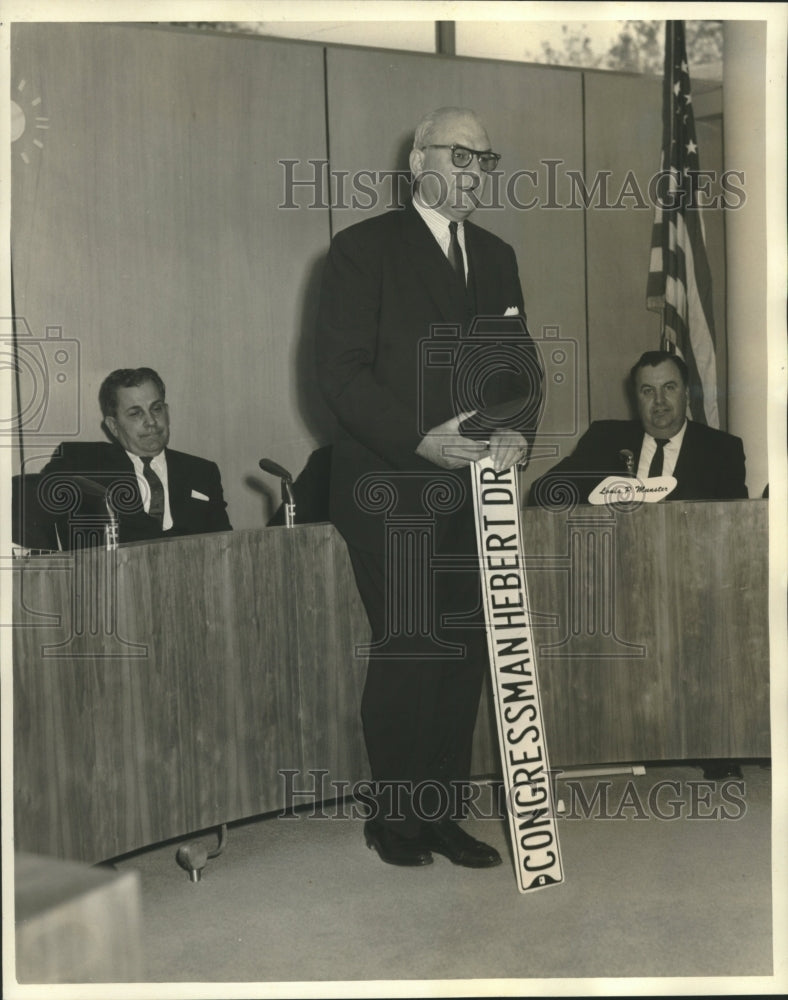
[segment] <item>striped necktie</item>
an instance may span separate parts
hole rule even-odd
[[[164,489],[161,480],[155,471],[151,467],[152,456],[141,456],[143,464],[143,474],[149,486],[150,492],[150,503],[148,515],[157,520],[160,527],[163,527],[164,511],[165,506],[164,497]]]

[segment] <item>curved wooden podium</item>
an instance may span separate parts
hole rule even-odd
[[[222,533],[14,562],[14,759],[15,849],[94,862],[212,826],[341,794],[331,782],[353,783],[369,775],[358,714],[366,660],[355,648],[368,640],[368,628],[344,544],[332,526],[325,524]],[[523,517],[547,741],[554,766],[680,758],[769,756],[767,506],[763,501],[652,504],[625,515],[585,506],[564,514],[528,509]],[[496,742],[486,701],[477,727],[474,774],[494,774],[498,771]]]

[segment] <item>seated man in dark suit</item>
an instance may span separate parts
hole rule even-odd
[[[659,475],[674,476],[678,483],[666,500],[722,500],[748,498],[745,480],[745,458],[741,439],[686,418],[689,394],[688,371],[683,359],[664,351],[645,352],[630,371],[630,378],[640,420],[623,421],[619,420],[594,421],[581,438],[572,454],[561,461],[533,484],[528,503],[550,508],[551,497],[565,501],[569,489],[577,502],[585,503],[593,489],[606,477],[612,475],[636,475],[640,480]]]
[[[219,470],[215,463],[168,448],[170,421],[163,379],[151,368],[115,370],[100,386],[99,397],[105,428],[114,442],[62,442],[41,474],[40,493],[43,503],[56,515],[60,547],[71,548],[75,530],[91,514],[99,518],[105,513],[107,500],[117,515],[120,543],[191,534],[230,530]],[[100,541],[100,534],[93,533],[92,542]],[[64,512],[61,502],[65,498],[68,510]],[[80,537],[87,538],[90,532],[83,532]]]
[[[640,480],[659,475],[674,476],[678,484],[665,500],[723,500],[748,498],[745,482],[745,458],[741,439],[687,419],[689,392],[688,370],[682,358],[664,351],[651,351],[643,354],[630,371],[630,379],[640,419],[631,421],[595,421],[581,438],[572,454],[560,462],[532,485],[529,504],[551,508],[551,496],[564,507],[568,489],[579,502],[587,502],[589,494],[607,475],[636,475]],[[704,778],[720,780],[730,777],[741,778],[741,771],[735,761],[721,759],[704,761]]]

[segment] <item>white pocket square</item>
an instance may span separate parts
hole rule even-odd
[[[505,311],[504,316],[511,316],[519,314],[519,310],[517,306],[508,306]]]
[[[209,501],[209,497],[206,495],[192,488],[191,493],[191,498],[200,500],[205,501]]]

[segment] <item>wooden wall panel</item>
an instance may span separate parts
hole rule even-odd
[[[578,72],[473,59],[331,49],[327,51],[328,113],[332,171],[407,169],[414,128],[424,113],[444,105],[468,106],[477,111],[485,124],[494,150],[501,152],[503,174],[497,198],[489,188],[485,205],[474,212],[473,221],[504,238],[516,250],[531,334],[542,340],[547,371],[546,407],[539,437],[545,459],[533,463],[525,478],[526,483],[555,463],[559,445],[570,449],[587,412],[586,379],[584,224],[582,211],[550,208],[557,200],[551,184],[562,194],[567,190],[566,169],[582,170],[583,142],[582,75]],[[334,231],[390,208],[392,183],[382,181],[379,200],[371,207],[332,211]],[[513,189],[514,198],[507,198],[511,175],[524,169],[536,172],[537,184],[524,177]],[[536,198],[538,205],[528,209],[520,208]],[[545,166],[547,160],[559,161],[559,166]]]
[[[298,208],[284,209],[285,159],[297,161],[292,176],[309,180],[329,154],[334,178],[346,171],[345,196],[353,195],[352,173],[406,168],[413,127],[425,110],[450,102],[477,108],[503,158],[497,197],[475,219],[510,242],[517,251],[532,334],[544,340],[548,392],[539,453],[524,476],[524,486],[570,450],[590,419],[626,416],[628,409],[622,381],[632,358],[658,341],[659,318],[644,307],[652,211],[648,209],[582,210],[566,172],[578,170],[589,187],[599,170],[611,170],[611,197],[616,197],[630,168],[644,189],[659,157],[661,100],[659,80],[412,53],[336,48],[135,25],[15,24],[12,36],[12,85],[31,127],[13,147],[13,245],[16,306],[32,331],[23,374],[23,404],[31,404],[24,447],[29,469],[35,472],[62,437],[100,438],[96,393],[102,377],[117,365],[152,364],[167,381],[173,421],[172,446],[219,460],[235,527],[261,526],[277,502],[275,482],[257,470],[257,459],[267,454],[297,472],[314,446],[329,439],[331,421],[314,382],[313,341],[320,269],[330,232],[391,205],[394,184],[387,180],[372,207],[343,209],[336,183],[320,199],[308,185],[291,195]],[[720,340],[724,341],[723,221],[709,212],[708,225]],[[721,122],[712,115],[699,124],[704,169],[719,169]],[[534,194],[539,205],[524,211],[507,197],[507,182],[515,170],[536,170],[538,185],[523,179],[514,190],[523,203]],[[64,345],[45,344],[47,328],[61,329],[68,358],[60,366],[52,357]],[[27,140],[35,115],[43,119],[39,148]],[[42,379],[41,366],[49,373],[47,398],[27,384]]]
[[[150,365],[158,370],[167,384],[172,420],[172,446],[219,462],[234,526],[263,526],[277,485],[260,474],[256,461],[266,454],[299,468],[324,430],[311,390],[311,358],[303,343],[311,328],[317,267],[328,242],[328,210],[284,210],[282,158],[326,157],[322,50],[316,46],[134,25],[14,24],[12,39],[13,80],[24,84],[22,103],[40,98],[35,113],[48,119],[42,148],[13,146],[13,246],[16,311],[28,321],[34,339],[44,339],[47,326],[61,326],[64,338],[78,341],[81,374],[61,385],[52,379],[47,425],[25,435],[28,469],[35,472],[56,443],[71,434],[85,440],[102,438],[96,392],[103,377],[115,367]]]
[[[587,213],[588,319],[589,355],[589,419],[629,418],[630,412],[625,383],[629,368],[644,350],[659,348],[660,322],[658,314],[646,310],[646,288],[653,214],[651,207],[636,208],[634,198],[621,199],[625,208],[591,208]],[[602,73],[586,73],[585,78],[586,183],[588,187],[600,171],[610,171],[609,200],[615,204],[630,169],[642,189],[660,165],[662,85],[658,78],[610,76]]]

